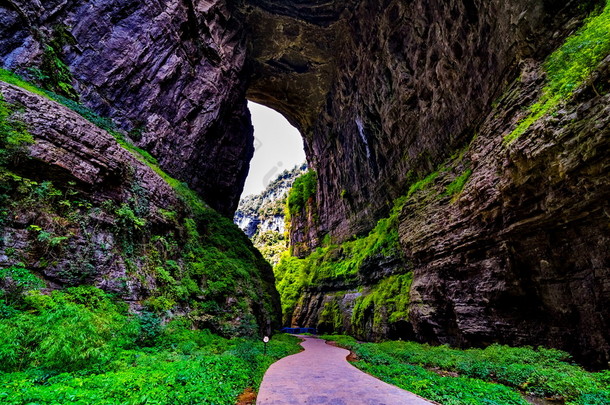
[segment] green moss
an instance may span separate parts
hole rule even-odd
[[[319,317],[318,321],[317,328],[319,332],[332,332],[339,331],[343,329],[343,312],[340,307],[337,299],[333,299],[332,301],[326,302]]]
[[[526,131],[534,122],[553,111],[564,101],[569,99],[575,90],[583,84],[597,66],[610,52],[610,7],[610,1],[607,0],[601,13],[592,15],[578,31],[567,39],[565,43],[546,60],[544,68],[547,73],[547,84],[543,90],[540,99],[530,107],[528,116],[522,120],[512,132],[505,137],[505,142],[509,143],[515,140]]]
[[[317,188],[317,176],[315,171],[309,170],[308,172],[300,176],[295,180],[291,189],[288,195],[287,204],[289,212],[293,216],[303,211],[308,201],[315,195]]]
[[[289,319],[303,290],[309,285],[315,285],[334,280],[354,280],[362,264],[368,259],[377,255],[386,256],[401,255],[398,240],[398,216],[406,202],[406,196],[396,200],[389,217],[379,220],[374,229],[365,236],[338,244],[330,244],[319,248],[305,258],[292,257],[289,253],[285,253],[274,270],[276,277],[276,285],[282,299],[282,306],[285,322]],[[330,243],[330,238],[326,241]]]
[[[465,185],[469,179],[473,171],[467,168],[462,174],[457,177],[447,186],[446,191],[446,195],[453,197],[458,196],[462,191]]]
[[[22,88],[33,93],[40,95],[47,98],[51,99],[48,93],[44,91],[38,87],[26,81],[20,76],[10,71],[4,69],[0,69],[0,81],[2,81]]]
[[[408,315],[410,291],[412,280],[412,272],[400,275],[393,275],[383,280],[371,289],[371,291],[357,299],[352,314],[351,322],[356,333],[363,334],[370,332],[369,327],[374,331],[380,329],[383,324],[392,323],[403,320],[408,320]],[[372,325],[366,325],[367,320],[372,314]]]
[[[30,68],[29,71],[30,76],[45,89],[77,101],[78,95],[73,86],[74,79],[68,67],[62,59],[64,46],[76,44],[74,39],[68,31],[67,27],[63,25],[55,25],[51,38],[47,40],[43,40],[43,52],[39,68]]]
[[[25,157],[26,153],[26,146],[33,143],[34,141],[25,124],[14,117],[16,107],[4,101],[2,94],[0,92],[0,165],[6,164],[11,160]]]
[[[425,189],[435,181],[439,176],[440,170],[432,173],[420,180],[411,185],[409,189],[407,194],[407,198],[411,196],[417,192]]]

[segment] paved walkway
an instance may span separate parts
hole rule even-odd
[[[326,344],[324,340],[306,337],[302,345],[305,351],[282,359],[272,365],[265,375],[257,399],[257,405],[428,405],[432,403],[422,399],[409,392],[383,382],[359,370],[347,362],[348,350]]]

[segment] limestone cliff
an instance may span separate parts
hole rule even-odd
[[[545,0],[351,1],[205,0],[58,0],[39,2],[12,0],[0,3],[0,60],[2,65],[116,120],[132,140],[156,157],[161,167],[196,190],[212,206],[230,218],[235,210],[253,150],[252,131],[245,105],[245,97],[279,110],[303,132],[309,166],[316,175],[315,192],[292,214],[292,242],[309,273],[296,284],[286,283],[300,271],[298,265],[284,269],[280,284],[295,321],[351,330],[365,338],[404,336],[432,342],[479,345],[497,341],[513,344],[543,344],[566,349],[591,365],[605,365],[610,359],[608,272],[609,265],[607,203],[607,67],[591,66],[576,93],[535,104],[546,85],[545,59],[582,25],[586,15],[609,4],[605,1]],[[83,162],[107,160],[104,153],[83,157]],[[215,285],[225,291],[240,291],[240,286]],[[113,201],[129,205],[130,193]]]
[[[138,150],[98,127],[75,112],[54,101],[0,81],[2,133],[0,139],[0,264],[3,269],[34,272],[50,290],[85,284],[97,286],[129,303],[132,310],[153,312],[167,318],[184,313],[199,326],[226,335],[251,335],[276,323],[279,303],[270,267],[239,230],[200,200],[193,192],[162,172],[150,156],[140,155]],[[10,276],[0,279],[0,289],[8,295],[16,286]]]
[[[282,253],[288,249],[288,243],[285,212],[288,193],[296,178],[307,170],[307,165],[303,164],[290,170],[286,170],[273,179],[260,194],[246,196],[241,200],[234,217],[234,223],[252,240],[254,245],[271,264],[277,264]]]
[[[365,339],[399,337],[466,346],[501,342],[511,344],[541,344],[568,350],[581,361],[603,367],[608,362],[610,345],[607,283],[608,277],[607,200],[608,180],[607,129],[607,69],[604,63],[569,103],[524,132],[516,143],[508,143],[527,107],[535,103],[546,85],[542,61],[580,25],[585,8],[575,9],[572,3],[464,2],[437,4],[418,2],[359,3],[364,8],[347,11],[343,21],[352,30],[339,30],[339,55],[325,109],[312,128],[305,128],[308,154],[318,174],[317,211],[317,241],[329,239],[331,244],[297,264],[292,259],[280,267],[280,292],[285,300],[285,322],[351,333]],[[365,237],[377,219],[389,211],[387,201],[408,195],[398,218],[400,254],[358,253],[357,246],[371,246],[361,241],[379,240],[375,232]],[[302,235],[299,225],[293,235]],[[341,268],[346,261],[354,266]]]
[[[71,77],[64,78],[63,88],[74,86],[73,94],[99,114],[113,118],[132,134],[139,145],[150,151],[169,174],[189,183],[213,208],[230,217],[236,209],[253,151],[252,129],[244,96],[246,82],[242,72],[246,49],[240,27],[225,0],[203,1],[165,0],[143,1],[136,0],[46,1],[12,0],[0,3],[0,66],[15,71],[56,91],[60,85],[40,78],[57,76],[57,71],[64,68]]]

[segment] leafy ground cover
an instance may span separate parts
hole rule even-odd
[[[381,343],[360,343],[348,336],[331,335],[321,337],[333,341],[355,353],[359,360],[354,363],[360,369],[385,381],[445,405],[460,405],[527,404],[520,392],[556,399],[570,405],[601,405],[610,403],[610,371],[595,373],[588,372],[570,361],[570,354],[554,349],[523,347],[515,348],[495,344],[484,349],[459,350],[444,346],[431,346],[412,342],[392,341]]]
[[[36,291],[25,293],[20,300],[11,305],[0,299],[0,403],[10,405],[33,404],[130,404],[234,404],[239,394],[249,387],[257,389],[268,366],[279,358],[298,352],[298,339],[285,335],[272,337],[264,356],[262,342],[251,339],[227,339],[214,335],[206,330],[194,330],[190,320],[178,317],[164,326],[153,313],[129,314],[126,305],[96,288],[80,286],[44,295]]]

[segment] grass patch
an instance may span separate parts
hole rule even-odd
[[[372,289],[369,293],[358,298],[355,303],[352,313],[351,322],[355,331],[364,331],[368,328],[375,330],[380,330],[383,324],[388,324],[403,320],[408,320],[408,312],[410,300],[409,293],[413,277],[411,272],[400,275],[393,275],[384,279]],[[366,316],[373,313],[373,323],[367,327],[366,323]],[[384,314],[388,316],[384,320]]]
[[[581,29],[567,39],[561,47],[549,56],[544,64],[544,68],[547,74],[547,84],[542,91],[542,95],[538,101],[530,107],[528,116],[518,123],[517,127],[505,137],[505,142],[510,143],[519,138],[534,122],[553,111],[564,101],[569,99],[575,90],[583,84],[597,66],[610,52],[610,4],[610,0],[607,0],[601,13],[595,14],[588,18]]]
[[[0,69],[0,81],[1,81],[17,86],[33,93],[44,97],[49,99],[53,99],[47,92],[32,84],[26,81],[20,76],[14,73],[4,69]]]
[[[161,235],[151,234],[149,223],[156,221],[150,207],[150,196],[135,178],[127,176],[124,180],[126,188],[131,188],[132,196],[128,201],[115,202],[111,200],[100,202],[85,201],[68,185],[56,185],[49,181],[40,183],[11,173],[4,158],[0,163],[0,226],[7,220],[9,212],[33,211],[42,212],[59,224],[55,229],[47,229],[37,224],[36,232],[31,232],[37,239],[31,242],[39,251],[43,265],[57,263],[64,253],[62,246],[50,246],[51,243],[66,244],[72,233],[95,223],[90,214],[98,214],[101,210],[114,219],[118,253],[125,262],[130,277],[138,279],[146,286],[150,277],[157,281],[152,296],[143,303],[149,310],[164,314],[177,306],[187,306],[192,314],[202,319],[202,325],[224,335],[238,336],[253,335],[257,332],[257,325],[248,303],[262,303],[259,313],[274,314],[272,294],[260,274],[270,267],[251,245],[247,238],[231,220],[220,215],[203,201],[199,195],[182,182],[170,176],[159,167],[157,160],[147,152],[131,144],[111,120],[100,116],[71,99],[36,88],[9,72],[0,70],[1,75],[20,87],[48,97],[71,109],[115,137],[118,143],[155,172],[174,189],[182,204],[161,213],[170,227]],[[61,269],[63,277],[73,285],[85,282],[96,270],[90,253],[83,253],[83,257],[72,257],[70,268]],[[14,132],[3,131],[3,135],[17,133],[24,142],[30,142],[23,123],[8,119],[10,111],[0,103],[0,129],[9,124]],[[239,298],[238,304],[227,307],[227,296]],[[7,149],[5,141],[0,147],[0,160]],[[90,252],[97,248],[91,246],[83,250]]]
[[[353,351],[360,360],[353,365],[390,383],[432,400],[451,405],[528,404],[521,396],[520,391],[543,397],[552,397],[565,400],[568,405],[588,405],[607,404],[610,399],[610,372],[590,373],[571,363],[569,354],[558,350],[526,347],[516,348],[498,345],[493,345],[485,349],[458,350],[443,346],[432,346],[410,342],[393,341],[376,344],[372,343],[357,343],[353,338],[345,336],[322,336]],[[457,377],[447,376],[447,372],[457,373]]]
[[[436,181],[439,176],[442,169],[430,174],[424,178],[418,181],[411,185],[407,193],[407,198],[411,197],[412,195],[421,190],[423,190]]]
[[[126,306],[94,287],[77,287],[47,295],[34,292],[29,294],[23,307],[14,310],[11,316],[0,320],[0,402],[9,405],[32,403],[41,404],[86,404],[90,405],[127,404],[234,404],[237,397],[248,387],[258,388],[264,373],[270,364],[282,357],[299,351],[298,339],[284,335],[275,335],[267,346],[267,356],[263,355],[263,344],[257,339],[224,339],[205,330],[193,330],[191,322],[184,318],[177,318],[165,326],[160,325],[158,318],[148,313],[137,316],[128,314]]]

